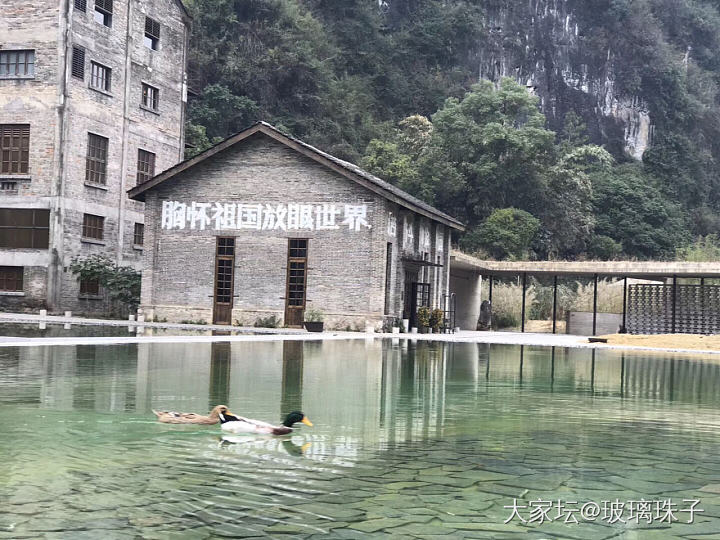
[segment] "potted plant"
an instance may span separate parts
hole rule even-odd
[[[440,333],[440,328],[443,324],[444,320],[444,310],[437,308],[431,311],[429,325],[432,329],[434,333]]]
[[[427,333],[430,326],[430,321],[431,311],[429,307],[423,306],[418,309],[417,314],[417,319],[419,328],[421,333]]]
[[[324,325],[324,315],[322,311],[318,309],[311,308],[305,311],[304,321],[304,325],[305,329],[309,332],[322,332]]]
[[[392,333],[395,334],[401,333],[401,332],[403,328],[402,324],[402,320],[396,317],[393,319],[392,326]]]

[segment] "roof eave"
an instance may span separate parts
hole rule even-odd
[[[132,199],[144,202],[146,192],[163,182],[213,156],[229,148],[239,142],[259,132],[293,149],[307,157],[354,181],[373,192],[395,203],[459,231],[465,231],[464,224],[440,213],[432,212],[396,195],[373,182],[349,169],[338,164],[290,137],[286,136],[272,126],[264,122],[259,122],[249,128],[228,138],[194,157],[177,164],[148,181],[129,190],[127,195]]]

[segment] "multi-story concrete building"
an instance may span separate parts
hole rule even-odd
[[[97,282],[80,283],[67,268],[74,257],[105,254],[118,263],[141,268],[144,226],[143,204],[127,199],[126,190],[182,160],[184,146],[185,70],[190,18],[181,0],[36,0],[32,2],[0,0],[0,308],[10,309],[23,306],[99,312],[103,304]]]
[[[129,191],[132,199],[146,202],[147,244],[142,280],[142,306],[148,316],[176,321],[199,319],[218,324],[252,325],[257,319],[275,316],[289,326],[303,325],[306,309],[321,310],[330,328],[377,326],[400,317],[417,327],[418,307],[445,308],[448,302],[451,232],[465,229],[460,222],[357,167],[278,131],[269,124],[259,123],[191,159],[181,163]]]

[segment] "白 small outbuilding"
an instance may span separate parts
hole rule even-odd
[[[323,312],[326,328],[365,328],[368,323],[378,328],[385,321],[403,317],[415,325],[418,307],[447,308],[451,231],[464,229],[460,222],[355,166],[285,134],[262,121],[194,157],[175,166],[129,191],[130,198],[145,202],[145,246],[141,304],[147,316],[171,321],[202,320],[219,324],[253,325],[257,320],[275,316],[288,326],[301,326],[309,309]]]

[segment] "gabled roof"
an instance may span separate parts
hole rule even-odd
[[[464,225],[458,220],[438,210],[398,188],[363,170],[357,166],[326,153],[306,143],[285,134],[266,122],[258,122],[249,128],[230,137],[198,155],[182,162],[161,173],[150,180],[133,188],[128,191],[129,198],[144,201],[146,192],[165,182],[170,180],[180,173],[187,170],[258,133],[263,134],[289,147],[311,159],[352,180],[387,199],[413,211],[458,230],[464,230]]]
[[[175,0],[176,4],[180,7],[185,16],[192,21],[192,17],[189,12],[187,8],[184,4],[183,0]]]

